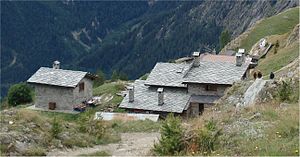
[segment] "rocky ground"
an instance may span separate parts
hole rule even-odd
[[[137,156],[137,155],[141,156],[150,155],[150,150],[152,147],[155,141],[157,141],[160,135],[159,133],[122,133],[121,136],[121,140],[119,143],[115,143],[106,145],[97,145],[93,147],[87,148],[78,148],[62,150],[53,150],[46,155],[51,156],[76,156],[86,154],[92,154],[96,152],[103,151],[107,152],[113,156]]]

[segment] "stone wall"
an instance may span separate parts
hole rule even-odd
[[[188,93],[198,95],[212,95],[223,96],[225,91],[228,87],[231,87],[228,85],[215,85],[217,90],[215,91],[207,91],[206,89],[206,85],[204,84],[188,84]]]
[[[92,94],[93,86],[93,81],[91,79],[83,78],[79,83],[76,88],[75,88],[73,92],[74,98],[73,103],[76,104],[80,104],[81,102],[90,98],[94,95]],[[84,89],[83,91],[79,91],[79,84],[82,82],[84,82]]]
[[[35,95],[36,93],[35,100],[35,106],[39,108],[49,109],[48,108],[49,101],[50,102],[55,102],[56,104],[56,110],[73,110],[73,88],[60,87],[56,86],[44,85],[40,84],[36,84],[35,86],[34,84],[35,90]]]

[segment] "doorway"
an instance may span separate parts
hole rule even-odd
[[[204,105],[205,104],[199,103],[199,115],[201,115],[203,113],[204,109]]]

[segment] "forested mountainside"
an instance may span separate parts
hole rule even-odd
[[[136,78],[150,70],[157,61],[165,61],[187,55],[196,50],[202,50],[206,47],[219,49],[219,37],[221,32],[226,29],[230,32],[232,38],[240,34],[261,18],[276,14],[288,8],[299,5],[298,1],[283,1],[210,1],[176,2],[149,1],[137,2],[84,2],[62,1],[45,2],[41,1],[29,2],[1,2],[1,96],[5,95],[10,84],[26,80],[41,66],[51,66],[52,61],[57,60],[61,61],[63,69],[87,70],[93,72],[100,68],[109,76],[113,69],[126,73],[130,79]]]

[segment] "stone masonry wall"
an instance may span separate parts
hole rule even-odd
[[[49,102],[55,102],[56,104],[56,110],[72,110],[73,108],[73,88],[60,87],[56,86],[42,85],[36,84],[35,87],[35,91],[36,95],[35,99],[35,106],[41,108],[48,109],[48,106]]]
[[[225,91],[228,87],[231,87],[227,85],[215,85],[217,86],[217,90],[215,91],[207,91],[206,89],[206,85],[202,84],[188,84],[188,93],[198,95],[212,95],[223,96]]]
[[[73,102],[75,104],[80,104],[81,102],[90,98],[94,95],[92,94],[93,86],[93,81],[89,79],[85,78],[83,78],[78,85],[74,90],[73,93],[74,97]],[[84,89],[83,91],[79,91],[79,84],[82,82],[84,82]]]

